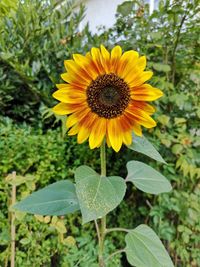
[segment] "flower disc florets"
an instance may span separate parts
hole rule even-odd
[[[96,80],[92,81],[87,90],[87,100],[88,104],[92,111],[102,117],[109,119],[114,118],[121,115],[128,105],[130,100],[130,91],[128,85],[119,77],[113,73],[109,74],[100,75]]]

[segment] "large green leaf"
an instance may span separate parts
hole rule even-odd
[[[161,63],[154,63],[153,66],[154,69],[161,72],[169,72],[171,69],[170,65]]]
[[[131,181],[137,188],[144,192],[150,193],[153,194],[157,194],[165,192],[169,192],[172,188],[170,182],[161,174],[157,171],[155,170],[151,167],[141,162],[137,161],[130,161],[127,163],[128,175],[126,181]]]
[[[125,238],[126,246],[125,251],[129,262],[132,266],[141,267],[172,267],[174,266],[169,256],[162,243],[156,234],[151,228],[146,225],[140,225],[133,230],[132,230],[127,234]]]
[[[126,185],[124,179],[120,177],[115,176],[111,177],[103,177],[98,174],[90,168],[86,166],[81,166],[75,171],[76,189],[77,197],[78,197],[83,218],[83,223],[85,223],[99,218],[105,216],[109,212],[119,205],[123,198],[125,194],[126,189]]]
[[[44,215],[63,215],[74,212],[79,209],[79,205],[75,190],[75,186],[72,182],[65,180],[59,181],[48,186],[38,191],[33,193],[23,200],[13,206],[13,208],[19,210],[35,214]]]
[[[117,11],[119,13],[123,15],[124,16],[128,16],[131,12],[132,11],[134,6],[134,2],[132,1],[125,1],[125,2],[118,6]]]
[[[166,163],[165,161],[159,153],[155,148],[144,136],[142,137],[137,136],[133,134],[133,141],[132,143],[128,148],[135,151],[146,155],[151,158],[152,158],[157,161],[164,163]]]

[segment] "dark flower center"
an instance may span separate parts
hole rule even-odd
[[[87,89],[87,100],[88,104],[92,111],[102,117],[109,119],[117,117],[123,114],[123,112],[127,107],[129,103],[130,99],[130,92],[129,88],[127,84],[123,79],[112,73],[110,74],[105,74],[100,76],[95,80],[91,82]]]

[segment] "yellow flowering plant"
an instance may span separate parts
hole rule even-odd
[[[88,140],[90,149],[100,148],[101,166],[101,175],[88,166],[80,166],[75,171],[75,184],[67,180],[59,181],[32,194],[14,206],[15,209],[42,215],[64,215],[81,210],[83,224],[94,220],[98,241],[98,261],[99,267],[105,267],[113,256],[119,253],[125,253],[131,266],[142,267],[170,267],[174,266],[166,250],[156,234],[149,226],[142,224],[133,229],[116,228],[109,228],[106,223],[106,215],[118,206],[123,199],[129,182],[134,184],[141,191],[152,194],[158,194],[171,191],[171,185],[165,177],[151,167],[141,162],[133,160],[127,163],[127,177],[123,178],[118,176],[107,176],[106,169],[106,146],[118,152],[124,144],[130,149],[146,155],[165,164],[164,159],[154,147],[142,134],[142,126],[146,128],[156,127],[156,123],[151,116],[155,111],[154,107],[148,103],[161,97],[163,93],[146,82],[152,77],[152,71],[145,71],[146,65],[146,56],[139,56],[138,52],[131,50],[123,53],[120,46],[115,46],[110,53],[102,44],[99,48],[93,48],[86,55],[74,54],[73,59],[64,61],[66,72],[61,75],[65,83],[57,84],[58,89],[52,96],[61,102],[52,108],[56,115],[68,115],[66,124],[68,131],[68,135],[77,135],[78,145]],[[112,231],[124,231],[126,247],[112,253],[109,257],[105,258],[104,254],[105,238]]]

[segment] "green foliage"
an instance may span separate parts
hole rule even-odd
[[[128,259],[132,266],[139,266],[160,267],[165,266],[172,267],[174,266],[168,254],[157,235],[155,233],[152,229],[145,225],[139,225],[138,227],[128,233],[125,238],[126,242],[126,249],[125,249]]]
[[[152,161],[151,165],[161,171],[171,181],[173,188],[171,193],[158,196],[146,195],[129,187],[126,196],[126,200],[108,217],[109,225],[132,228],[142,221],[151,225],[162,239],[172,258],[176,267],[196,267],[200,265],[199,246],[199,204],[200,195],[198,181],[200,176],[199,133],[198,129],[200,114],[199,94],[200,82],[199,74],[200,64],[199,40],[200,32],[197,19],[199,8],[199,1],[185,1],[159,1],[159,7],[150,16],[148,6],[139,1],[127,1],[118,11],[116,25],[99,36],[91,36],[87,27],[80,33],[77,27],[83,15],[83,9],[77,14],[71,14],[72,4],[58,8],[57,1],[49,1],[43,6],[40,1],[24,1],[15,5],[16,1],[0,1],[0,77],[1,82],[0,95],[1,115],[6,115],[14,119],[13,123],[7,119],[0,121],[0,200],[1,204],[0,221],[0,266],[8,266],[10,238],[9,220],[7,211],[11,187],[5,177],[14,170],[23,178],[18,180],[17,195],[19,200],[36,190],[58,180],[65,179],[73,179],[74,170],[82,164],[87,164],[98,171],[100,162],[96,160],[99,150],[89,151],[86,145],[77,145],[74,138],[63,138],[65,130],[55,129],[66,118],[58,118],[55,124],[52,116],[48,116],[48,111],[45,106],[52,106],[51,94],[55,83],[59,83],[59,75],[63,69],[63,60],[70,57],[73,52],[87,52],[88,48],[103,43],[110,49],[116,42],[123,46],[123,50],[134,49],[147,56],[148,68],[154,70],[153,85],[163,90],[165,95],[156,104],[157,112],[155,116],[158,126],[155,130],[149,130],[145,135],[158,149],[168,164],[163,166]],[[96,261],[96,244],[93,240],[93,229],[87,224],[81,227],[81,220],[78,214],[59,220],[59,225],[51,218],[49,223],[41,222],[33,216],[18,214],[17,222],[17,266],[76,266],[77,258],[81,259],[80,266],[92,266]],[[108,151],[108,175],[115,175],[120,171],[120,176],[126,177],[125,163],[133,159],[150,161],[141,155],[123,148],[118,154]],[[124,245],[122,233],[112,233],[115,242],[106,244],[109,252]],[[34,122],[38,129],[22,124],[17,127],[16,123],[21,121]],[[119,257],[115,257],[111,266],[127,266],[127,262],[120,263]],[[46,118],[42,130],[41,113],[46,108]],[[73,235],[76,241],[75,247],[67,243]],[[64,244],[60,235],[64,231],[63,224],[68,231],[64,235]],[[40,102],[45,104],[39,110]],[[47,130],[53,125],[54,130]],[[50,220],[45,216],[42,220]],[[52,13],[52,6],[56,7]]]
[[[168,180],[161,174],[151,167],[141,162],[137,161],[130,161],[127,163],[128,175],[126,180],[131,182],[139,189],[144,192],[154,194],[158,194],[171,191],[172,188]]]
[[[134,133],[133,136],[133,141],[131,145],[127,147],[130,149],[148,156],[149,157],[154,159],[160,162],[165,163],[166,163],[165,161],[159,153],[154,147],[144,136],[142,137],[136,136]]]
[[[35,129],[25,124],[18,126],[7,118],[4,119],[0,118],[0,148],[1,152],[0,161],[0,200],[1,204],[0,221],[0,265],[9,267],[10,233],[8,209],[10,201],[11,185],[17,185],[17,198],[20,200],[36,190],[58,180],[68,179],[73,178],[75,169],[81,164],[85,164],[89,162],[95,169],[99,169],[99,164],[96,160],[94,163],[91,159],[93,153],[98,153],[98,151],[90,151],[86,144],[78,148],[74,139],[68,139],[64,140],[60,129],[44,131],[41,129]],[[38,267],[42,265],[47,266],[54,263],[54,266],[74,266],[79,262],[82,267],[87,266],[88,261],[92,264],[96,263],[96,251],[95,246],[93,225],[81,226],[81,218],[78,213],[66,217],[34,216],[20,212],[16,212],[16,219],[15,221],[17,234],[16,241],[17,250],[16,253],[16,265],[24,267],[30,266],[34,266]],[[107,256],[115,247],[110,240],[107,244]],[[119,257],[117,257],[110,262],[110,267],[119,266]],[[11,175],[6,175],[14,170],[18,173],[16,180],[13,180]],[[75,154],[79,160],[74,159]]]
[[[15,11],[17,7],[17,0],[2,0],[0,3],[0,17],[2,18],[4,16],[9,16],[13,14],[9,14],[13,12],[11,11]]]
[[[123,199],[126,191],[126,185],[124,179],[120,177],[115,176],[111,177],[103,177],[98,174],[92,169],[86,166],[80,166],[75,172],[76,190],[83,218],[83,224],[90,221],[95,220],[106,215],[107,213],[111,211],[119,205]]]
[[[126,181],[132,181],[136,187],[145,192],[157,194],[171,190],[171,186],[166,178],[152,168],[145,164],[137,161],[131,161],[127,163],[128,175],[128,179],[124,180],[123,178],[115,176],[109,177],[104,176],[106,160],[105,155],[105,146],[101,150],[101,161],[102,175],[97,174],[94,170],[86,166],[81,166],[76,169],[75,176],[76,185],[68,181],[62,181],[49,185],[41,190],[35,192],[23,200],[16,204],[13,208],[22,211],[45,215],[65,215],[73,212],[80,208],[83,220],[83,224],[101,218],[117,207],[123,199],[126,191]],[[168,265],[173,266],[173,265],[161,242],[151,229],[144,225],[143,227],[138,226],[136,229],[129,232],[125,239],[127,246],[125,249],[128,260],[133,266],[140,266],[148,263],[152,266],[161,266],[161,261]],[[106,229],[102,221],[102,226],[103,232],[100,234],[98,222],[95,222],[99,244],[99,249],[102,249]],[[54,220],[53,226],[62,234],[66,232],[65,226],[61,223]],[[141,238],[145,236],[137,248],[137,241]],[[29,243],[30,239],[24,238],[23,243]],[[139,234],[142,235],[139,239],[137,229],[140,233],[140,228],[144,230]],[[47,218],[48,223],[51,218]],[[137,255],[139,250],[141,254]],[[146,151],[149,152],[148,146]]]
[[[119,13],[124,16],[130,15],[129,14],[131,10],[132,10],[134,6],[134,2],[132,1],[125,1],[124,3],[118,6],[117,11]]]
[[[12,207],[15,211],[15,209],[22,211],[25,211],[30,213],[44,215],[64,215],[75,212],[75,211],[79,210],[79,206],[78,201],[75,190],[75,187],[73,183],[67,180],[63,180],[52,184],[32,194]]]
[[[76,14],[72,12],[75,6],[72,1],[59,1],[54,0],[48,1],[27,0],[25,1],[17,1],[14,5],[14,1],[10,1],[5,4],[12,10],[12,15],[3,17],[0,26],[1,37],[0,40],[0,74],[1,78],[0,99],[1,111],[0,115],[7,115],[19,121],[24,121],[35,122],[40,118],[39,106],[43,103],[49,106],[53,104],[53,100],[51,96],[54,86],[59,80],[59,74],[63,72],[63,61],[70,56],[73,51],[82,51],[83,43],[87,38],[87,29],[80,34],[78,28],[83,16],[84,8],[80,7]],[[58,8],[60,4],[63,8]],[[1,1],[1,8],[3,4]]]

